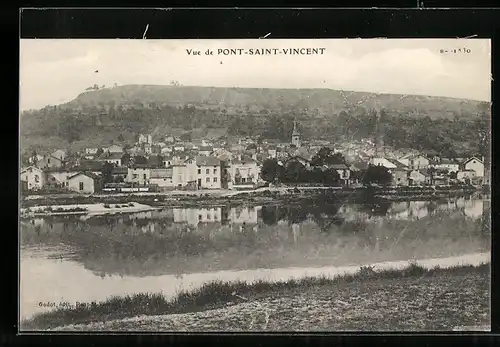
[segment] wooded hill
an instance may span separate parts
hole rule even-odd
[[[299,122],[304,137],[323,138],[335,141],[345,141],[373,136],[376,129],[382,130],[386,145],[441,148],[440,141],[450,142],[445,146],[454,148],[458,143],[477,150],[478,131],[488,125],[491,113],[490,103],[470,100],[412,95],[381,94],[320,89],[268,89],[133,85],[127,85],[84,92],[71,102],[38,110],[24,111],[20,117],[22,150],[33,147],[44,148],[66,147],[69,143],[74,147],[106,145],[112,142],[129,142],[135,140],[138,133],[155,132],[155,135],[178,134],[189,131],[195,137],[230,135],[259,135],[265,138],[285,140],[289,138],[294,118]],[[382,127],[376,127],[376,110],[380,110]]]

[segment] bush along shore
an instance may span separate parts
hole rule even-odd
[[[265,203],[275,201],[286,203],[292,201],[308,198],[316,197],[337,199],[338,198],[359,198],[363,199],[376,198],[383,198],[388,200],[413,199],[423,199],[428,200],[469,195],[479,191],[473,186],[427,187],[406,187],[388,188],[362,187],[358,188],[338,187],[297,187],[263,189],[248,191],[217,193],[200,191],[191,193],[180,194],[170,193],[135,194],[81,195],[43,195],[36,198],[30,198],[24,197],[21,201],[21,207],[26,208],[44,205],[87,204],[96,204],[100,203],[111,204],[117,204],[138,203],[161,207],[187,207],[205,205],[224,204]]]
[[[489,325],[490,312],[490,264],[466,265],[447,268],[426,268],[411,262],[407,268],[376,271],[370,266],[361,267],[357,273],[331,277],[311,277],[281,282],[258,281],[253,283],[216,281],[208,283],[193,291],[180,293],[169,301],[161,294],[143,293],[122,297],[113,297],[103,302],[73,307],[64,307],[40,314],[21,322],[21,331],[57,330],[78,331],[217,331],[225,330],[236,331],[262,330],[277,331],[326,331],[451,330],[457,327]]]

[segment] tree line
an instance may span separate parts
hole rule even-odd
[[[146,104],[137,99],[128,103],[118,104],[113,101],[96,105],[60,106],[48,106],[40,110],[24,111],[21,120],[21,135],[58,136],[69,144],[97,133],[112,132],[117,139],[121,133],[127,132],[137,134],[151,131],[156,127],[182,128],[188,131],[199,127],[227,129],[228,135],[239,136],[253,136],[284,141],[289,141],[293,126],[293,120],[299,120],[300,130],[304,138],[320,138],[333,141],[349,141],[370,138],[378,138],[386,144],[395,148],[408,148],[437,153],[450,157],[474,155],[488,156],[491,128],[491,111],[489,105],[478,108],[477,114],[450,114],[436,119],[425,115],[405,114],[383,110],[378,114],[370,109],[359,107],[329,115],[321,115],[313,110],[308,111],[301,108],[283,108],[279,110],[251,110],[247,107],[230,109],[189,105],[175,106],[151,102]]]

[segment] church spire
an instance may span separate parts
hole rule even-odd
[[[298,136],[300,135],[299,131],[298,131],[296,122],[294,119],[294,125],[292,135],[293,137],[294,135]]]
[[[297,128],[297,125],[295,120],[294,119],[294,124],[291,141],[293,143],[291,144],[297,147],[297,148],[300,147],[300,134]]]

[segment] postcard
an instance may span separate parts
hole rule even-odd
[[[20,39],[20,139],[19,196],[20,270],[19,317],[21,332],[44,331],[260,332],[299,331],[490,331],[491,201],[490,186],[491,56],[490,39],[274,39],[247,40],[154,40]]]

